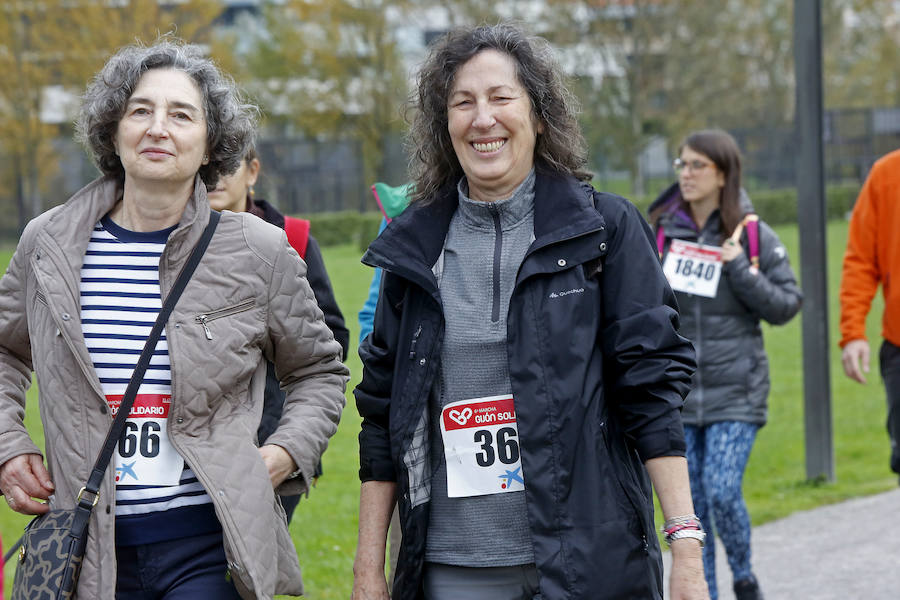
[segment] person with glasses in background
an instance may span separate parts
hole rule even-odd
[[[775,232],[755,215],[747,193],[741,188],[741,156],[735,140],[723,130],[708,130],[691,133],[681,145],[673,166],[679,179],[650,206],[650,220],[656,231],[657,246],[666,276],[675,292],[681,313],[680,333],[693,342],[699,363],[683,412],[691,488],[696,512],[709,534],[704,551],[704,568],[712,600],[717,598],[714,531],[723,541],[733,576],[733,587],[738,600],[758,599],[763,597],[751,568],[750,521],[742,493],[742,479],[757,431],[766,423],[769,374],[760,321],[783,325],[799,311],[802,297],[784,247]]]

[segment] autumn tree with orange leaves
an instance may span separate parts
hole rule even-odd
[[[188,41],[203,42],[208,38],[213,20],[223,10],[220,0],[195,0],[163,4],[155,0],[122,0],[115,2],[96,0],[2,0],[0,5],[0,102],[0,183],[4,192],[0,196],[12,199],[18,220],[15,226],[20,232],[26,222],[48,207],[66,200],[53,194],[53,181],[60,161],[52,141],[60,135],[71,135],[71,120],[81,92],[89,79],[118,47],[134,42],[151,43],[161,34],[172,33]],[[13,225],[7,222],[4,229],[11,230]]]

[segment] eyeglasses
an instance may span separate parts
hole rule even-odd
[[[691,173],[697,173],[708,167],[713,166],[713,163],[703,161],[699,160],[685,161],[680,158],[673,159],[672,165],[675,172],[679,174],[686,169],[690,169]]]

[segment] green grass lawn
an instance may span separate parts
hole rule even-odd
[[[833,342],[831,370],[837,479],[836,483],[805,482],[802,357],[801,352],[801,316],[784,327],[765,327],[772,379],[769,423],[759,434],[745,481],[745,492],[754,524],[760,524],[804,509],[896,487],[896,478],[888,469],[888,441],[884,426],[885,415],[884,394],[875,366],[868,385],[863,387],[843,377],[836,342],[838,313],[837,296],[841,260],[846,239],[846,223],[831,223],[828,232],[829,249],[830,333]],[[361,376],[361,366],[354,346],[359,334],[355,316],[367,293],[371,271],[359,263],[358,249],[350,245],[323,249],[337,297],[351,331],[354,348],[348,360],[352,375],[348,390],[348,403],[340,427],[323,459],[325,474],[307,499],[302,500],[290,525],[304,572],[307,596],[314,599],[346,599],[351,593],[353,556],[356,540],[358,493],[357,435],[360,421],[350,392]],[[6,547],[17,539],[28,518],[12,512],[0,502],[0,532]],[[782,227],[777,230],[792,256],[795,268],[799,273],[797,227]],[[879,340],[881,304],[880,296],[868,323],[875,357]],[[35,390],[31,390],[27,420],[30,430],[40,439]],[[7,593],[13,577],[13,564],[5,569]],[[0,255],[0,265],[9,261],[9,252]]]

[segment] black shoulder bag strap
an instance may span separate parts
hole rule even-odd
[[[186,286],[207,248],[220,218],[220,213],[211,210],[209,222],[164,302],[143,349],[114,420],[86,484],[79,492],[71,532],[72,537],[81,538],[85,535],[92,510],[99,500],[99,490],[112,455],[125,426],[126,421],[162,331],[176,303]]]

